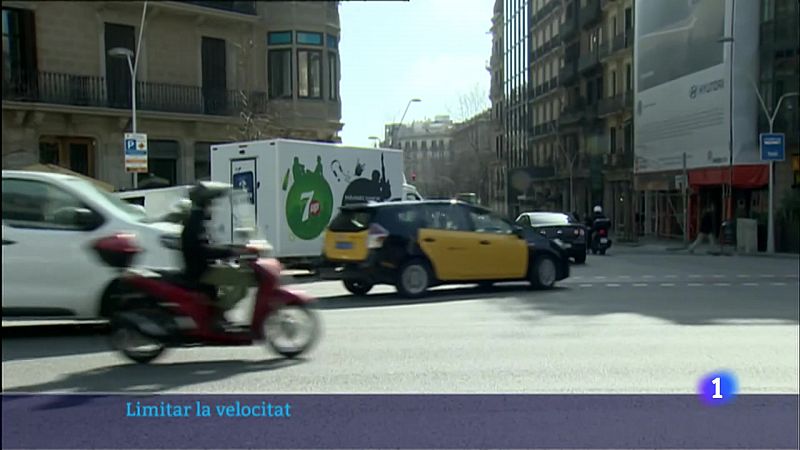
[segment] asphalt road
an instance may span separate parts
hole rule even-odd
[[[296,286],[320,298],[319,307],[325,331],[320,344],[303,360],[286,362],[259,347],[173,349],[149,366],[133,365],[107,349],[106,337],[92,327],[47,329],[4,329],[2,356],[3,391],[8,392],[129,392],[334,393],[693,393],[701,376],[718,369],[729,369],[737,375],[742,393],[798,393],[799,365],[798,259],[725,257],[643,253],[621,248],[604,257],[590,257],[587,265],[573,267],[573,276],[551,291],[537,292],[520,285],[500,286],[488,292],[470,286],[437,289],[429,298],[412,302],[395,296],[392,288],[377,288],[366,298],[349,297],[337,282],[314,282]]]

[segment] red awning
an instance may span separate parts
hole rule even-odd
[[[769,178],[769,172],[768,165],[748,165],[734,166],[732,170],[733,176],[733,187],[738,188],[750,189],[767,186]],[[690,186],[703,186],[728,184],[731,171],[730,167],[716,167],[715,168],[695,169],[688,172]]]

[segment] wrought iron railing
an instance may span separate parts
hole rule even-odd
[[[104,77],[46,72],[34,72],[10,77],[3,80],[3,100],[66,105],[123,109],[131,109],[131,95],[130,84],[124,81],[112,81]],[[137,109],[145,111],[154,111],[191,114],[218,115],[237,115],[246,109],[258,114],[267,112],[267,93],[222,89],[212,89],[195,86],[164,83],[137,82]]]

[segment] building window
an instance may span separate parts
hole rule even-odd
[[[633,81],[632,68],[631,64],[626,64],[626,91],[631,92],[633,89]]]
[[[338,73],[337,54],[332,52],[328,52],[328,58],[329,98],[331,100],[338,100]]]
[[[615,127],[611,127],[610,130],[610,135],[609,133],[610,138],[609,143],[610,141],[610,153],[616,153],[617,139],[616,131],[617,131]]]
[[[3,8],[3,71],[4,81],[16,80],[20,82],[29,78],[33,81],[36,68],[36,54],[34,12],[26,10],[7,8]]]
[[[326,34],[327,42],[327,47],[333,49],[337,49],[338,47],[338,39],[336,36],[328,34],[327,36]]]
[[[144,174],[138,174],[139,178],[139,187],[144,188],[149,187],[172,186],[177,184],[177,171],[179,155],[179,144],[177,141],[165,140],[148,140],[148,173]]]
[[[293,43],[292,35],[292,31],[283,31],[281,32],[272,32],[268,33],[268,45],[287,45]]]
[[[210,180],[211,173],[210,172],[210,157],[211,147],[220,144],[215,142],[196,142],[194,148],[194,170],[195,174],[194,176],[196,181],[205,181]]]
[[[109,106],[117,108],[129,108],[131,105],[131,73],[126,58],[118,58],[106,57],[105,61],[106,79],[106,89]],[[132,51],[136,50],[135,39],[135,27],[126,24],[104,23],[104,34],[105,52],[106,54],[112,49],[120,47],[128,49]]]
[[[616,71],[611,71],[611,95],[612,97],[617,95],[617,76]]]
[[[624,153],[631,155],[633,154],[633,141],[634,137],[633,132],[633,127],[631,122],[626,122],[624,125]]]
[[[298,70],[298,96],[301,98],[315,98],[317,99],[322,97],[321,79],[322,65],[322,52],[309,50],[297,50]]]
[[[269,93],[271,98],[292,98],[292,71],[291,50],[287,49],[269,50],[268,55]]]
[[[297,31],[297,43],[304,45],[323,45],[323,35],[320,33],[305,32]]]
[[[43,136],[40,141],[39,146],[39,162],[42,164],[53,164],[90,177],[95,177],[95,141],[89,138],[71,137]]]

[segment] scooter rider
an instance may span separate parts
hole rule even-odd
[[[601,227],[598,226],[598,220],[607,223],[608,219],[603,212],[603,207],[597,204],[593,209],[593,216],[587,219],[587,225],[590,230],[589,242],[592,244],[594,243],[594,238],[595,234]]]
[[[231,258],[238,255],[232,248],[223,246],[216,246],[209,243],[205,227],[205,222],[210,216],[209,208],[213,200],[227,193],[224,188],[215,186],[210,183],[199,183],[190,193],[191,209],[185,220],[181,238],[181,246],[184,263],[184,276],[186,280],[197,285],[199,290],[208,294],[212,300],[217,301],[217,287],[203,283],[203,277],[208,271],[214,260]],[[218,324],[223,330],[230,325],[224,317],[223,308],[218,308]]]

